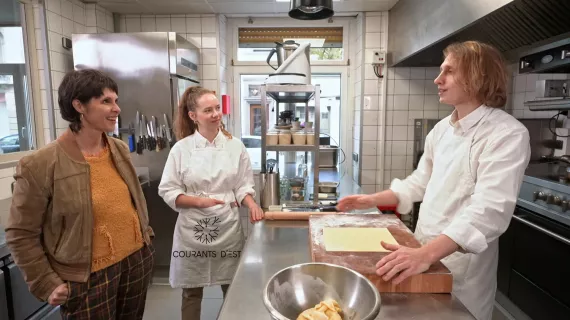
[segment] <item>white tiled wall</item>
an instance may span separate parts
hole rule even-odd
[[[121,15],[118,32],[152,32],[156,31],[171,32],[176,32],[180,34],[201,50],[201,60],[199,65],[201,82],[202,86],[216,91],[227,90],[227,86],[220,86],[220,77],[223,71],[218,69],[219,62],[223,59],[218,53],[218,48],[225,53],[225,41],[219,41],[218,36],[220,25],[224,25],[223,34],[225,37],[225,16],[221,17],[214,15],[201,15],[197,14],[187,15],[170,14],[172,15]]]
[[[363,99],[362,95],[364,83],[362,71],[363,57],[364,39],[363,34],[365,17],[360,13],[357,18],[350,23],[350,46],[349,53],[351,62],[352,61],[350,69],[352,90],[354,102],[354,113],[353,117],[354,121],[352,134],[353,140],[353,153],[358,155],[358,161],[352,161],[353,165],[353,180],[360,184],[361,174],[362,153],[361,144],[363,130],[362,125],[362,103]],[[349,154],[350,158],[352,159],[352,154]]]
[[[57,135],[59,135],[67,129],[68,123],[62,119],[59,112],[58,99],[58,88],[66,72],[73,70],[73,63],[72,50],[62,47],[62,38],[71,38],[72,33],[102,33],[113,32],[115,31],[112,13],[99,5],[93,4],[85,4],[78,0],[45,0],[45,13],[47,24],[47,34],[49,50],[49,66],[46,66],[46,62],[43,58],[43,53],[40,38],[40,29],[36,29],[36,42],[39,49],[37,53],[39,61],[40,69],[48,68],[51,78],[53,103]],[[49,90],[43,81],[41,85],[42,95],[42,110],[44,119],[44,123],[49,123],[48,119],[47,90]],[[44,127],[44,134],[46,143],[50,141],[49,127]],[[39,8],[35,8],[36,19],[39,19]],[[36,23],[36,27],[41,24]]]
[[[404,178],[413,171],[413,141],[414,119],[441,119],[451,114],[453,107],[440,103],[434,79],[438,76],[439,68],[389,68],[387,73],[386,118],[386,137],[384,145],[384,168],[377,171],[377,177],[383,172],[383,181],[378,179],[376,186],[377,191],[386,189],[393,178]]]
[[[557,113],[556,111],[530,111],[528,107],[524,106],[524,101],[533,100],[535,96],[536,80],[542,80],[565,79],[570,79],[570,74],[518,74],[517,63],[509,66],[510,71],[512,76],[509,88],[509,92],[507,104],[505,109],[518,119],[531,118],[547,118],[551,117]]]
[[[384,128],[386,124],[382,123],[385,108],[383,85],[384,79],[378,78],[375,73],[372,63],[372,56],[374,51],[386,51],[387,45],[387,36],[386,32],[388,24],[388,12],[369,12],[365,14],[364,33],[364,40],[363,61],[361,69],[358,73],[364,78],[362,107],[361,109],[362,125],[361,180],[361,187],[365,193],[372,193],[376,192],[378,180],[382,181],[381,168],[383,164],[381,160],[384,153],[383,142],[385,138]]]

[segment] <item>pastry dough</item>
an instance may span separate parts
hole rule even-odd
[[[323,233],[324,243],[326,251],[368,252],[390,252],[381,246],[381,241],[391,244],[398,244],[397,242],[387,228],[359,228],[342,227],[338,228],[324,228]]]
[[[342,310],[336,300],[330,299],[326,300],[322,301],[313,308],[308,309],[304,311],[298,316],[297,320],[342,320],[341,314]]]

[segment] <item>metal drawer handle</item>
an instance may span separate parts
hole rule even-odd
[[[563,237],[546,229],[528,221],[518,216],[514,215],[513,214],[513,218],[537,230],[541,231],[546,234],[568,245],[570,245],[570,240]]]

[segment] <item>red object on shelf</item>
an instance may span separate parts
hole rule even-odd
[[[222,112],[225,116],[226,115],[230,114],[230,96],[228,95],[222,95]]]
[[[401,215],[398,211],[397,213],[397,206],[378,206],[377,209],[384,213],[389,211],[394,212],[394,213],[399,219]]]

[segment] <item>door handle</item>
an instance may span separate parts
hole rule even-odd
[[[531,222],[518,216],[514,215],[513,214],[513,218],[522,223],[527,225],[528,226],[544,233],[551,237],[552,237],[566,244],[566,245],[570,245],[570,240],[563,237]]]

